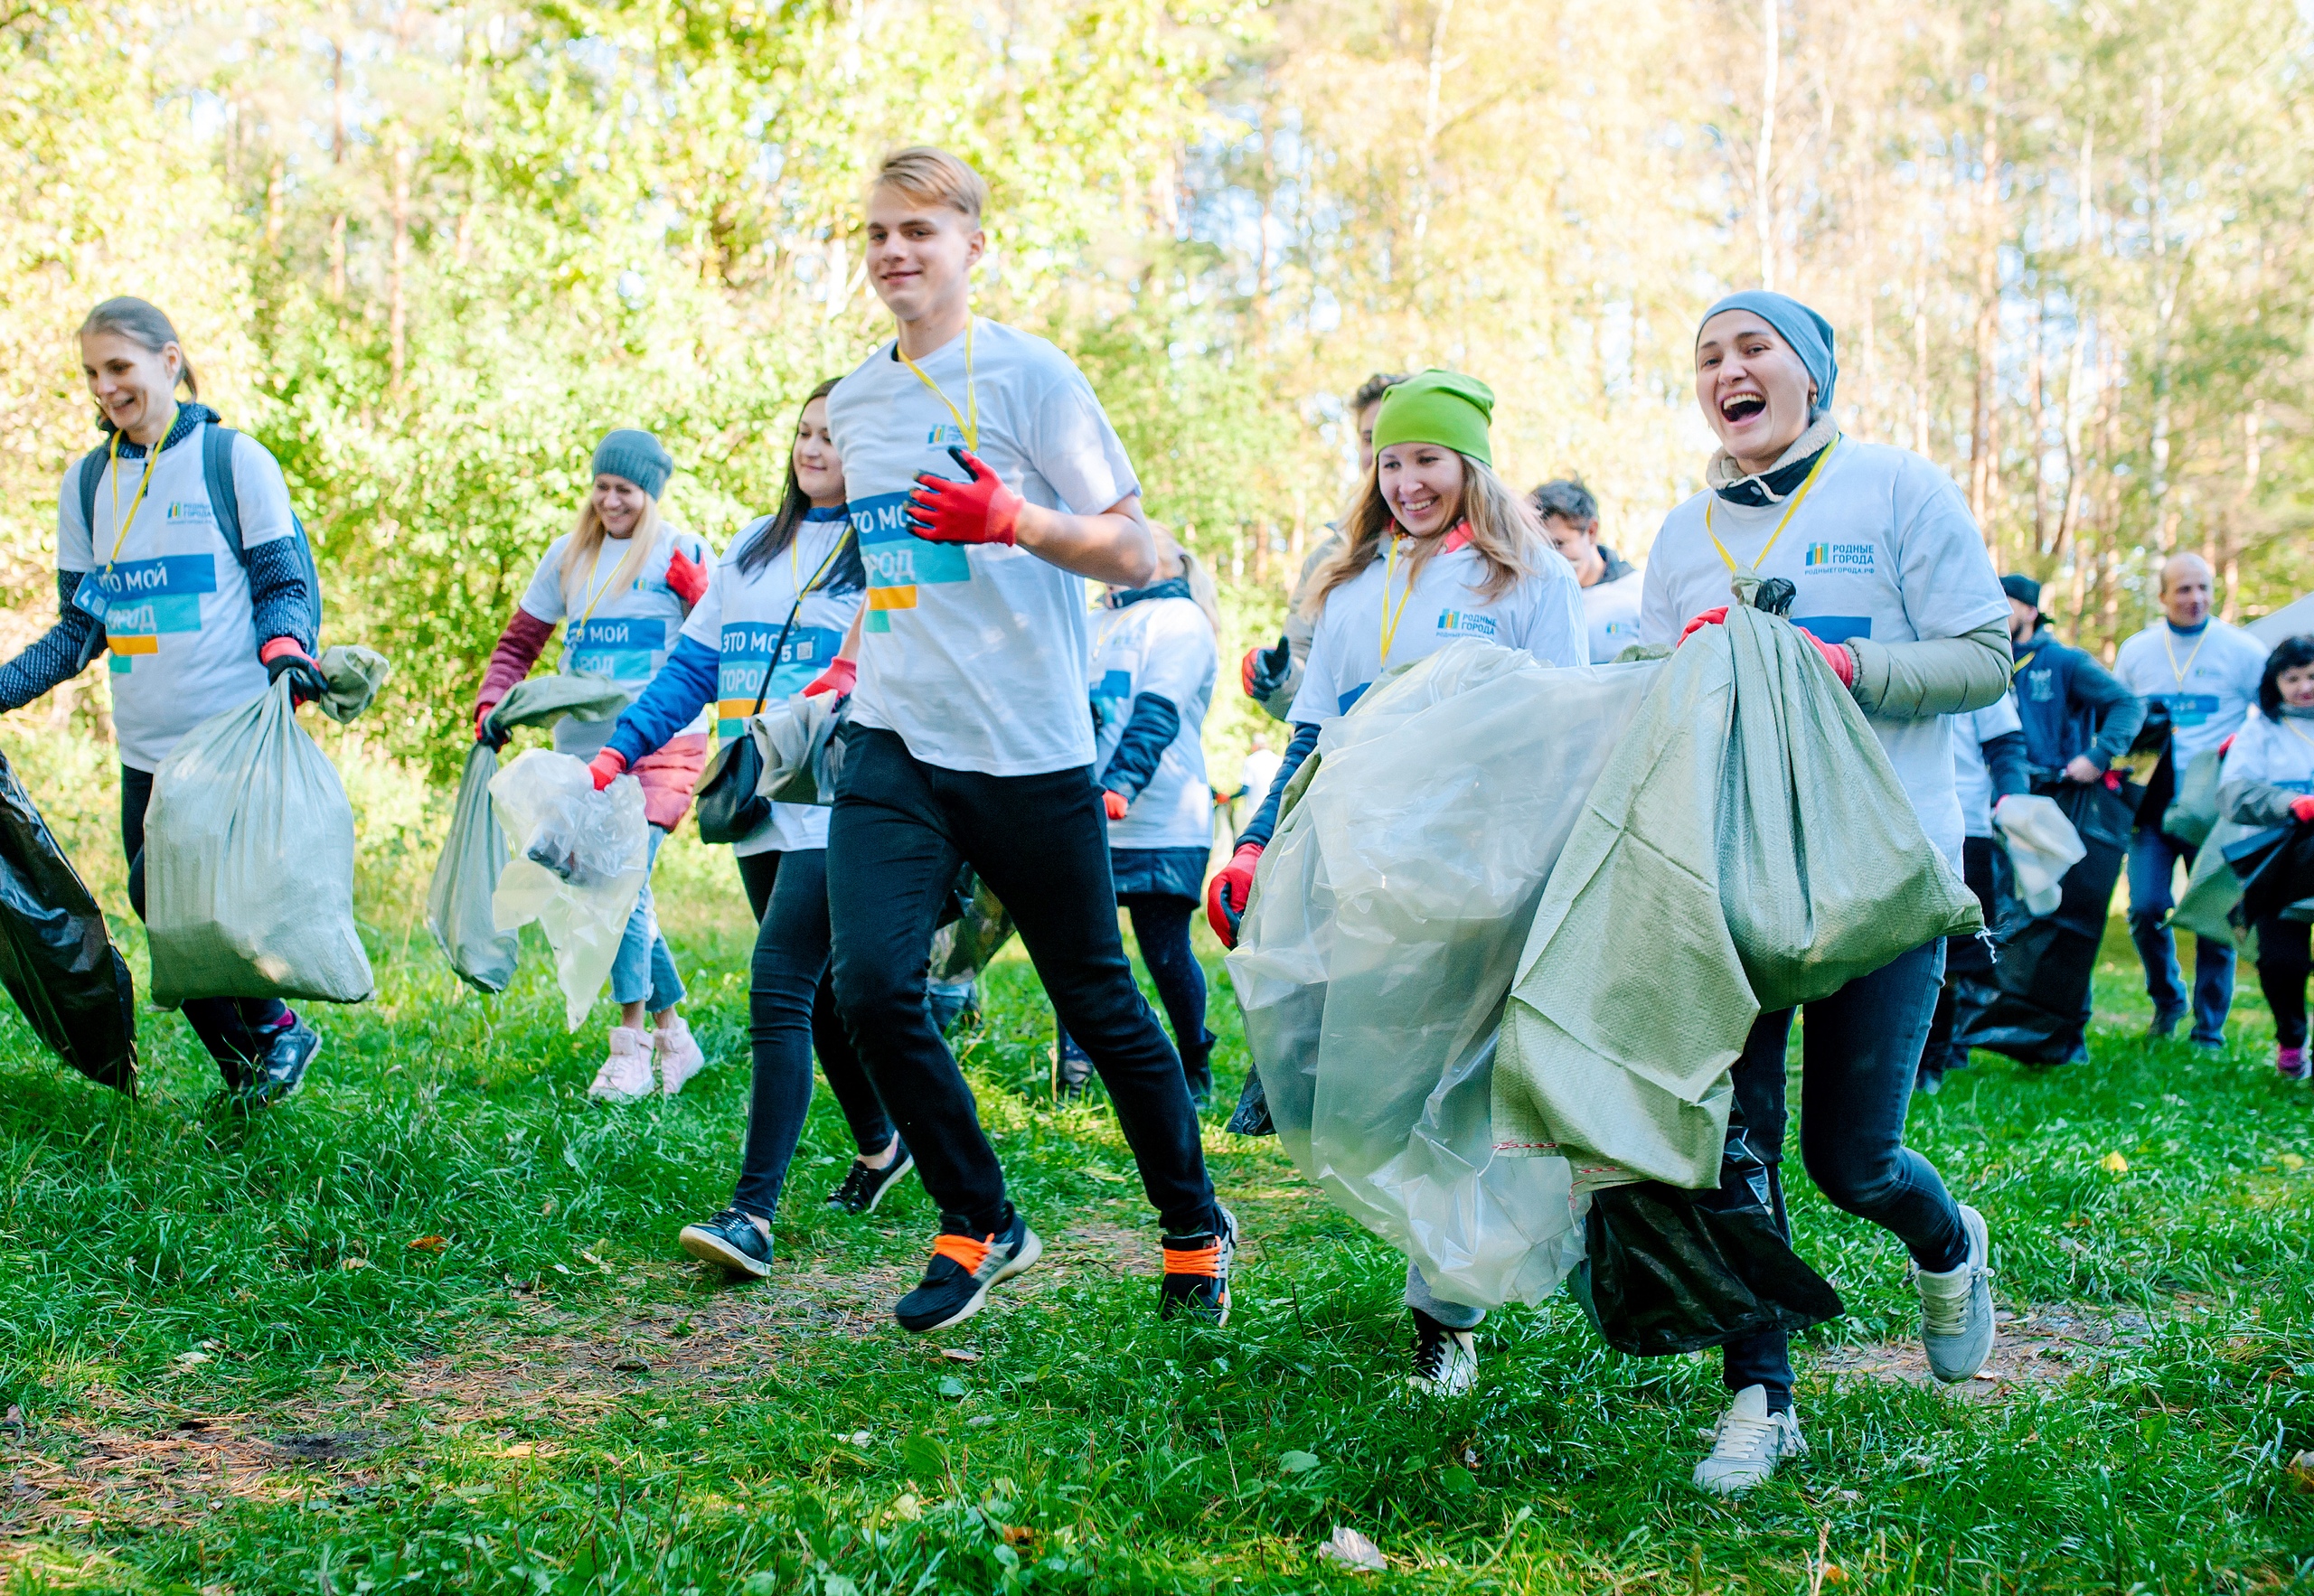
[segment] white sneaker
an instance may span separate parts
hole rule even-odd
[[[1418,1310],[1412,1310],[1416,1326],[1416,1341],[1409,1385],[1425,1395],[1443,1397],[1457,1396],[1472,1389],[1479,1366],[1472,1333],[1451,1328]]]
[[[1736,1495],[1770,1478],[1783,1459],[1804,1455],[1807,1450],[1794,1406],[1778,1413],[1768,1412],[1766,1387],[1755,1384],[1739,1391],[1716,1431],[1712,1450],[1694,1467],[1693,1482],[1699,1488],[1720,1495]]]
[[[1962,1203],[1958,1206],[1968,1242],[1968,1255],[1962,1265],[1945,1272],[1914,1272],[1923,1308],[1922,1337],[1930,1371],[1942,1383],[1968,1381],[1985,1366],[1995,1338],[1994,1311],[1989,1291],[1990,1277],[1989,1229],[1980,1212]]]
[[[610,1032],[609,1054],[588,1089],[588,1096],[605,1101],[632,1101],[648,1095],[653,1087],[652,1048],[647,1032],[615,1026]]]
[[[664,1096],[676,1095],[686,1083],[704,1067],[706,1061],[685,1020],[679,1016],[669,1016],[653,1034],[653,1047],[657,1056],[660,1071],[660,1089]]]

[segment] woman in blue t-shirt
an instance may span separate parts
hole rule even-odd
[[[0,709],[17,709],[78,674],[96,654],[108,651],[113,722],[121,762],[121,828],[132,906],[143,917],[145,820],[158,765],[203,720],[246,705],[285,673],[300,702],[319,696],[323,684],[310,657],[316,643],[320,603],[278,464],[252,437],[219,430],[217,412],[199,403],[195,372],[168,317],[145,300],[123,297],[99,304],[78,331],[84,373],[107,442],[69,469],[58,493],[58,624],[0,671]],[[277,999],[189,998],[181,1007],[239,1104],[257,1107],[296,1092],[322,1039]],[[215,502],[207,456],[221,449],[232,504]]]

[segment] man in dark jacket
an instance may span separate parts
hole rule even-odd
[[[2015,654],[2015,699],[2026,738],[2027,761],[2035,783],[2046,784],[2061,779],[2084,784],[2101,781],[2114,764],[2127,755],[2143,724],[2148,708],[2088,653],[2057,639],[2038,606],[2042,586],[2028,577],[2012,574],[2001,579],[2011,606],[2010,631]]]

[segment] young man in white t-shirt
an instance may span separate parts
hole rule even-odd
[[[1594,664],[1611,663],[1623,649],[1638,642],[1639,619],[1643,587],[1643,574],[1601,542],[1597,500],[1578,478],[1563,478],[1542,483],[1529,498],[1551,543],[1573,568],[1581,586],[1589,660]]]
[[[1130,462],[1083,375],[1049,342],[971,315],[968,272],[983,252],[985,186],[965,164],[940,150],[911,147],[887,157],[869,194],[867,271],[898,333],[835,387],[828,412],[869,579],[868,606],[827,856],[835,992],[861,1056],[943,1216],[926,1277],[896,1308],[903,1328],[928,1332],[976,1313],[992,1286],[1031,1266],[1042,1245],[1013,1207],[972,1094],[925,1005],[926,947],[961,862],[969,862],[1011,911],[1062,1024],[1096,1061],[1164,1230],[1160,1309],[1226,1319],[1236,1225],[1213,1197],[1181,1063],[1135,984],[1117,926],[1103,799],[1092,778],[1085,577],[1133,588],[1151,580],[1157,559]]]

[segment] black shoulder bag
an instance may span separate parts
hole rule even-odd
[[[763,775],[762,754],[751,729],[743,722],[742,734],[724,741],[705,772],[694,796],[701,840],[710,844],[737,843],[752,834],[770,818],[774,801],[758,792]],[[825,569],[798,595],[767,663],[763,680],[748,718],[760,714],[804,597],[823,580]]]

